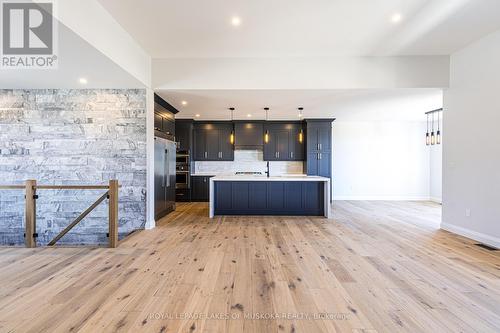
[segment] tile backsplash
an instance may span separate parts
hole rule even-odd
[[[194,174],[204,174],[211,173],[219,175],[226,174],[233,174],[237,172],[260,172],[264,173],[266,170],[266,162],[263,158],[263,150],[235,150],[234,155],[234,161],[199,161],[195,162]],[[270,175],[297,174],[302,174],[304,171],[303,162],[297,161],[285,162],[287,161],[270,161]]]

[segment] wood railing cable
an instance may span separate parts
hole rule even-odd
[[[118,193],[119,185],[117,180],[110,180],[108,185],[37,185],[36,180],[27,180],[25,185],[0,185],[0,190],[8,190],[25,189],[25,246],[31,248],[36,247],[36,239],[38,236],[36,232],[36,199],[38,199],[37,190],[93,190],[106,189],[107,191],[52,240],[47,245],[52,246],[81,221],[101,203],[107,198],[109,199],[108,226],[109,247],[117,247],[118,243]]]

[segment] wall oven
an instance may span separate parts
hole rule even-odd
[[[190,189],[190,157],[188,153],[181,152],[177,152],[176,157],[176,189]]]

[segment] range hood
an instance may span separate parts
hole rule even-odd
[[[238,122],[240,121],[234,123],[235,137],[235,149],[240,150],[263,150],[263,145],[264,127],[262,122]]]

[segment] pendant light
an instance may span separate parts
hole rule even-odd
[[[302,126],[299,132],[299,136],[298,137],[299,143],[303,143],[303,131]],[[299,112],[299,118],[302,119],[303,117],[303,107],[300,107],[298,108]]]
[[[266,129],[264,136],[264,140],[265,144],[269,143],[269,131]],[[268,116],[269,108],[268,107],[264,108],[264,109],[266,113],[266,124],[268,120]]]
[[[440,112],[436,113],[438,114],[438,127],[437,131],[436,142],[438,145],[441,144],[441,139],[440,122]]]
[[[426,145],[428,146],[430,145],[430,141],[429,126],[429,114],[427,112],[427,123],[426,140]]]
[[[436,141],[436,139],[434,129],[434,113],[432,113],[432,123],[431,140],[431,145],[435,145]]]
[[[235,136],[233,128],[231,131],[230,138],[230,144],[233,145],[234,145],[235,141]],[[229,108],[229,109],[231,113],[231,123],[233,120],[233,114],[235,109],[236,108],[233,107]]]

